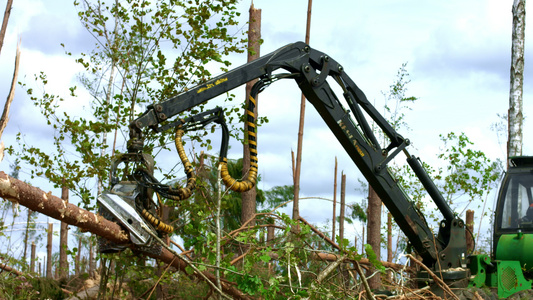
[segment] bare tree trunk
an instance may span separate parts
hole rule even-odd
[[[32,212],[29,208],[27,218],[26,228],[24,240],[24,251],[23,255],[25,263],[27,260],[27,252],[28,244],[29,232],[29,228],[31,220],[31,216]]]
[[[275,227],[271,226],[269,227],[267,227],[267,245],[271,245],[271,244],[275,237]]]
[[[255,9],[252,2],[249,12],[248,48],[248,63],[260,57],[261,24],[261,9]],[[256,212],[256,197],[257,193],[255,185],[251,190],[242,193],[242,199],[241,222],[242,224],[246,223],[249,219],[253,218]],[[251,163],[250,152],[248,140],[247,139],[243,145],[243,176],[245,179],[250,169]],[[246,93],[245,97],[247,108],[250,104],[250,92],[253,85],[258,81],[256,79],[246,83]],[[254,117],[257,118],[258,108],[258,101],[255,99]],[[250,221],[249,226],[255,226],[255,221]],[[245,120],[245,133],[248,127]],[[245,119],[246,117],[246,110],[245,112]],[[256,136],[256,143],[257,141],[257,134]]]
[[[161,219],[164,223],[169,224],[170,207],[163,204],[160,208],[161,211],[160,214]],[[165,297],[164,293],[163,286],[162,284],[158,284],[156,288],[156,295],[157,299],[164,299]],[[166,267],[166,265],[158,262],[157,267],[158,265],[156,273],[158,277],[162,276]],[[169,235],[165,233],[162,237],[161,239],[166,242],[167,246],[171,245],[170,244],[170,240]]]
[[[299,191],[297,194],[296,189],[298,188],[299,190],[299,174],[297,177],[296,172],[296,160],[295,156],[294,151],[291,150],[292,171],[293,177],[294,194],[293,199],[293,219],[296,218],[300,219],[299,214],[299,204],[298,197]],[[295,223],[292,227],[292,231],[295,232],[299,232],[300,228],[298,223]]]
[[[3,20],[2,26],[0,30],[0,53],[2,48],[4,40],[7,27],[10,14],[13,1],[14,0],[8,0],[7,2]]]
[[[89,263],[88,261],[89,266],[89,270],[88,272],[90,277],[94,277],[95,273],[96,265],[96,263],[94,259],[94,246],[92,241],[90,238],[89,243]]]
[[[292,217],[294,221],[299,219],[299,200],[300,182],[301,162],[303,142],[304,121],[305,117],[305,106],[306,102],[305,97],[302,92],[301,101],[300,116],[297,147],[296,162],[294,170],[294,190],[293,209],[293,213]],[[309,44],[310,37],[310,33],[312,0],[308,0],[308,4],[306,30],[305,42]],[[296,225],[294,229],[299,230],[299,229]]]
[[[30,267],[30,271],[31,273],[35,273],[35,264],[36,250],[36,246],[35,242],[32,242],[31,247],[31,251],[30,258],[31,256]]]
[[[9,112],[11,104],[14,98],[17,81],[19,68],[20,56],[20,44],[17,44],[17,48],[16,52],[15,61],[14,71],[13,75],[10,89],[4,108],[2,115],[0,118],[0,137],[1,137],[9,119]],[[0,161],[1,161],[3,157],[3,150],[4,146],[2,142],[1,148]]]
[[[267,226],[267,231],[266,246],[270,246],[274,243],[275,235],[275,227],[271,226],[269,226],[268,228]],[[273,275],[273,266],[272,262],[269,262],[268,264],[268,268],[269,274]],[[273,224],[276,222],[272,221]]]
[[[68,262],[67,258],[68,240],[68,224],[65,222],[61,222],[60,237],[59,268],[61,278],[63,275],[68,278]],[[62,190],[62,195],[61,197],[67,204],[69,200],[69,191],[67,187],[63,185]],[[65,181],[62,182],[65,184]]]
[[[338,243],[342,243],[343,239],[345,238],[344,235],[345,212],[346,180],[346,174],[341,173],[341,194],[340,203],[339,226],[339,240],[342,241]],[[346,264],[341,264],[341,268],[340,266],[341,272],[341,277],[344,288],[345,288],[349,287],[347,285],[349,276],[347,271],[346,268]]]
[[[346,179],[346,175],[341,173],[341,194],[340,205],[339,226],[339,237],[341,241],[344,239],[344,230],[345,210],[345,199]]]
[[[78,249],[77,254],[75,258],[75,275],[78,276],[80,275],[80,270],[81,270],[80,266],[81,256],[82,238],[82,235],[80,234],[78,242]]]
[[[513,17],[512,44],[512,59],[510,73],[510,92],[509,99],[508,122],[508,135],[507,152],[508,158],[514,156],[522,155],[522,140],[523,134],[522,129],[523,117],[522,106],[523,86],[524,64],[525,25],[525,0],[514,0],[512,9]]]
[[[393,258],[392,243],[392,216],[390,212],[388,212],[387,215],[387,261],[392,263]],[[387,275],[390,280],[391,278],[393,273],[389,271]]]
[[[393,257],[392,244],[392,216],[390,212],[388,212],[387,215],[387,260],[388,262],[392,262]]]
[[[379,260],[381,256],[380,250],[381,250],[380,244],[381,238],[380,226],[381,228],[381,208],[382,204],[380,198],[371,186],[369,186],[368,212],[367,233],[367,242],[372,248],[376,255]],[[379,274],[372,277],[368,280],[369,285],[371,289],[379,289],[381,286],[381,277]],[[368,276],[372,275],[376,270],[372,265],[368,272]]]
[[[51,279],[52,277],[53,279],[52,268],[52,248],[53,228],[53,224],[49,222],[48,226],[48,230],[47,235],[48,233],[47,246],[47,256],[46,273],[46,277]]]
[[[56,264],[54,271],[54,278],[59,278],[60,275],[59,270],[60,269]]]
[[[467,254],[471,254],[473,252],[474,248],[474,238],[472,234],[474,229],[474,211],[472,210],[467,210],[466,213],[466,227],[467,229],[466,234]]]
[[[80,274],[83,274],[87,272],[87,257],[83,256],[85,257],[82,257],[80,264]]]
[[[331,236],[332,240],[335,240],[336,230],[336,200],[337,180],[337,165],[338,167],[337,161],[337,157],[335,157],[335,161],[334,178],[334,184],[333,203],[333,207],[332,226],[332,234]]]
[[[364,249],[361,251],[364,251],[365,247],[364,248],[365,242],[365,227],[362,227],[362,232],[361,245],[361,249]]]

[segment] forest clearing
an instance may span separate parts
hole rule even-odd
[[[429,146],[416,142],[411,115],[414,107],[430,110],[411,92],[412,79],[403,60],[378,103],[359,88],[355,62],[335,60],[340,49],[316,49],[310,41],[312,1],[307,2],[305,42],[282,43],[266,54],[261,48],[271,49],[271,34],[282,36],[252,3],[244,16],[243,4],[234,0],[158,1],[132,0],[118,1],[74,1],[75,18],[85,33],[78,44],[56,44],[52,55],[70,63],[64,83],[52,74],[55,68],[19,76],[25,50],[33,58],[38,38],[17,44],[11,86],[0,122],[1,150],[4,169],[0,173],[0,267],[0,299],[527,299],[533,295],[530,246],[533,241],[533,157],[523,155],[524,115],[523,102],[525,1],[514,0],[512,11],[511,81],[507,114],[490,119],[493,134],[507,139],[505,158],[479,149],[477,136],[444,113],[429,122],[452,126]],[[8,0],[0,37],[0,45],[4,46],[4,37],[12,9],[17,19],[25,16],[12,0]],[[283,160],[271,153],[289,151],[291,159]],[[289,128],[297,130],[293,136],[284,135]],[[17,128],[3,132],[14,121]],[[458,117],[469,110],[459,107]],[[420,60],[413,67],[421,73]],[[290,88],[280,82],[296,82]],[[13,42],[14,29],[7,36]]]

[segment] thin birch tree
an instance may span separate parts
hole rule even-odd
[[[510,75],[510,88],[509,99],[508,122],[508,131],[507,154],[508,158],[514,156],[522,155],[522,144],[523,134],[522,130],[523,118],[522,104],[523,90],[524,56],[525,32],[525,0],[514,0],[512,10],[513,17],[512,36],[512,47]]]

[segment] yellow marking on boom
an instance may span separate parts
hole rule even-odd
[[[198,94],[207,90],[211,88],[224,82],[228,81],[228,78],[226,77],[224,78],[219,79],[213,83],[210,83],[206,84],[206,86],[199,89],[198,88],[197,94]]]
[[[365,155],[364,153],[357,143],[357,141],[347,128],[347,126],[342,122],[344,121],[340,120],[339,119],[338,124],[340,127],[345,133],[347,137],[351,140],[352,140],[354,146],[361,157],[364,157]]]

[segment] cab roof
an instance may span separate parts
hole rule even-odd
[[[510,167],[523,167],[532,166],[533,168],[533,156],[517,156],[515,157],[510,157]]]

